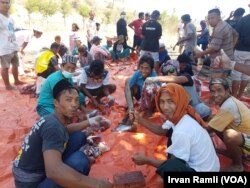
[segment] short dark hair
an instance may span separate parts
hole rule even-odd
[[[208,14],[214,13],[219,16],[221,15],[221,13],[219,9],[217,8],[215,8],[210,10],[209,9]]]
[[[191,20],[190,15],[189,14],[185,14],[181,16],[181,20],[185,22],[190,22]]]
[[[229,84],[227,80],[223,78],[214,78],[210,80],[209,85],[209,90],[211,90],[211,86],[215,84],[221,84],[224,88],[226,90],[230,89],[229,88]]]
[[[75,23],[73,23],[72,26],[74,25],[77,30],[79,30],[79,26]]]
[[[182,54],[177,57],[177,61],[181,64],[182,63],[190,63],[191,61],[190,57],[189,56],[185,54]]]
[[[94,60],[90,65],[90,73],[92,73],[97,76],[101,75],[104,71],[104,62],[100,60]]]
[[[154,67],[154,59],[149,55],[144,55],[139,59],[138,68],[141,64],[146,63],[151,67],[152,70]]]
[[[53,89],[53,98],[57,100],[59,100],[59,99],[63,92],[64,93],[65,91],[69,91],[73,89],[77,91],[79,95],[79,90],[66,79],[63,79],[58,82],[56,84]]]
[[[245,9],[243,8],[237,8],[234,13],[233,16],[238,17],[242,17],[244,14],[245,13]]]
[[[57,40],[61,40],[61,36],[60,35],[56,35],[54,39]]]
[[[143,12],[139,12],[138,16],[139,18],[145,15],[144,14]]]
[[[87,50],[87,46],[83,44],[84,45],[82,45],[78,48],[78,52],[86,52]]]
[[[50,47],[50,49],[58,49],[60,46],[61,45],[55,42],[53,42]]]
[[[158,19],[160,16],[160,12],[158,10],[154,10],[151,15],[151,18],[154,19]]]

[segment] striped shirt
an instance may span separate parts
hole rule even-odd
[[[211,48],[217,51],[211,54],[210,54],[212,59],[213,59],[217,56],[220,55],[220,49],[223,49],[226,54],[228,55],[231,60],[234,60],[234,37],[235,39],[238,35],[238,34],[228,23],[224,21],[220,21],[215,27],[213,30],[213,32],[210,39],[209,48]]]

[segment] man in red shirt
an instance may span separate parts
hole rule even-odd
[[[134,30],[134,35],[133,48],[137,47],[136,48],[137,52],[139,53],[140,49],[141,49],[142,35],[142,26],[144,22],[143,23],[144,17],[144,13],[142,12],[140,12],[138,16],[139,16],[139,19],[137,19],[131,22],[128,26]]]

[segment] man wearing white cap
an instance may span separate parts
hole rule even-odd
[[[19,74],[24,74],[24,67],[23,56],[25,55],[24,50],[27,46],[30,41],[31,43],[31,41],[33,37],[38,38],[42,37],[43,31],[40,27],[35,27],[34,26],[33,31],[29,30],[20,30],[15,32],[17,43],[19,47],[19,52],[18,54],[20,67],[19,65]]]
[[[46,80],[43,84],[40,92],[38,100],[36,109],[39,116],[44,116],[54,112],[53,93],[53,89],[56,84],[60,81],[64,79],[68,81],[72,84],[73,84],[73,80],[72,78],[75,71],[76,67],[77,58],[71,55],[70,55],[65,54],[62,58],[62,62],[61,69],[51,74]],[[82,96],[82,104],[84,101],[84,96]]]

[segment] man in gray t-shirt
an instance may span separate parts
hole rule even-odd
[[[81,121],[77,123],[70,123],[72,118],[78,116],[79,100],[79,91],[65,79],[63,79],[56,84],[53,90],[55,113],[42,117],[39,121],[35,123],[30,132],[25,139],[19,154],[13,164],[13,174],[16,187],[21,188],[33,188],[40,187],[44,188],[51,187],[68,187],[69,185],[72,187],[97,187],[100,185],[107,188],[111,188],[112,184],[107,181],[101,180],[97,180],[88,176],[90,169],[90,163],[89,159],[81,148],[86,142],[86,135],[81,130],[94,125],[99,127],[102,117],[100,116],[93,117],[86,120],[81,119]]]

